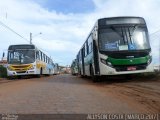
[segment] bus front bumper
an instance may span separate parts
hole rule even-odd
[[[37,73],[33,70],[21,71],[17,72],[15,71],[11,71],[7,70],[7,74],[8,76],[12,76],[25,75],[33,75]]]
[[[143,70],[139,70],[127,71],[121,71],[119,72],[115,70],[115,69],[103,64],[104,63],[100,63],[100,75],[116,75],[131,74],[146,73],[154,73],[155,72],[153,68],[153,65],[151,64],[146,67],[147,68]]]

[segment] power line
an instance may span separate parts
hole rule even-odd
[[[12,32],[14,33],[28,42],[31,42],[29,40],[25,38],[21,35],[15,31],[11,28],[6,25],[1,21],[0,20],[0,24],[4,27],[8,29]],[[45,50],[36,45],[38,48],[47,53],[49,52]],[[40,34],[41,34],[41,33],[40,32]]]
[[[12,32],[20,37],[26,41],[29,42],[29,40],[24,37],[12,29],[6,25],[1,21],[0,20],[0,24],[4,27],[8,29]]]

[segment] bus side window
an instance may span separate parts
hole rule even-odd
[[[46,55],[46,63],[48,63],[48,57]]]
[[[46,55],[44,53],[44,62],[46,62]]]
[[[92,43],[92,35],[90,35],[88,39],[88,53],[91,53],[92,51],[93,46]]]
[[[44,61],[44,57],[42,52],[42,61]]]
[[[49,65],[49,57],[47,57],[47,62]]]
[[[43,62],[45,62],[45,54],[43,54]]]
[[[44,62],[46,62],[46,55],[44,53]]]
[[[81,50],[79,56],[81,62],[82,59],[82,52]]]
[[[47,56],[45,54],[45,61],[47,64]]]
[[[48,60],[48,64],[50,61],[50,57]]]
[[[37,51],[39,55],[39,61],[40,59],[40,51]]]
[[[46,63],[48,63],[48,57],[46,55]]]
[[[46,63],[48,63],[49,64],[47,55],[46,57]]]
[[[40,50],[40,60],[42,60],[42,52]]]
[[[40,55],[39,57],[39,51],[36,51],[36,59],[38,59],[39,61],[40,57],[39,59]]]
[[[85,56],[85,49],[86,49],[84,45],[82,49],[82,53],[83,59]]]
[[[88,54],[88,47],[87,43],[89,42],[86,41],[84,48],[85,46],[85,56],[89,55]]]

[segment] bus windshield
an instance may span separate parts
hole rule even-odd
[[[33,63],[35,60],[35,51],[33,50],[27,50],[19,49],[17,50],[9,50],[8,53],[8,63],[11,64],[24,64]]]
[[[150,49],[150,46],[148,38],[148,33],[146,27],[134,26],[112,26],[107,28],[101,29],[99,29],[99,43],[100,51],[122,51],[127,50],[125,51],[134,50],[143,50]]]

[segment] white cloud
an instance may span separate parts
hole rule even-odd
[[[67,51],[73,54],[73,53],[78,51],[80,49],[78,44],[75,43],[70,41],[56,40],[47,40],[47,41],[43,39],[35,39],[33,43],[33,44],[36,43],[36,45],[40,48],[44,49],[44,46],[48,46],[47,47],[46,51],[53,51],[58,52]]]
[[[150,32],[151,33],[155,31],[160,28],[160,22],[159,24],[160,19],[159,14],[160,9],[158,5],[160,4],[160,0],[132,0],[134,1],[128,0],[93,0],[95,5],[95,10],[91,13],[68,14],[58,13],[55,11],[48,11],[39,5],[35,3],[30,1],[10,0],[0,1],[0,21],[1,21],[12,28],[17,32],[22,35],[29,40],[29,33],[32,32],[33,36],[38,33],[42,31],[42,35],[40,35],[33,37],[33,42],[38,46],[47,51],[54,57],[55,54],[65,52],[70,54],[63,54],[61,59],[56,58],[57,62],[62,61],[63,58],[71,58],[71,60],[65,60],[63,64],[71,64],[67,61],[72,61],[76,55],[79,49],[85,40],[95,22],[99,18],[105,17],[120,16],[141,16],[145,18]],[[0,40],[1,44],[0,45],[0,56],[3,50],[7,48],[10,44],[16,44],[27,43],[27,42],[5,28],[0,25],[0,34],[1,38]],[[158,47],[154,43],[159,40],[156,39],[151,41],[153,50]],[[7,20],[6,17],[6,12],[7,14]],[[157,54],[154,55],[157,56]]]

